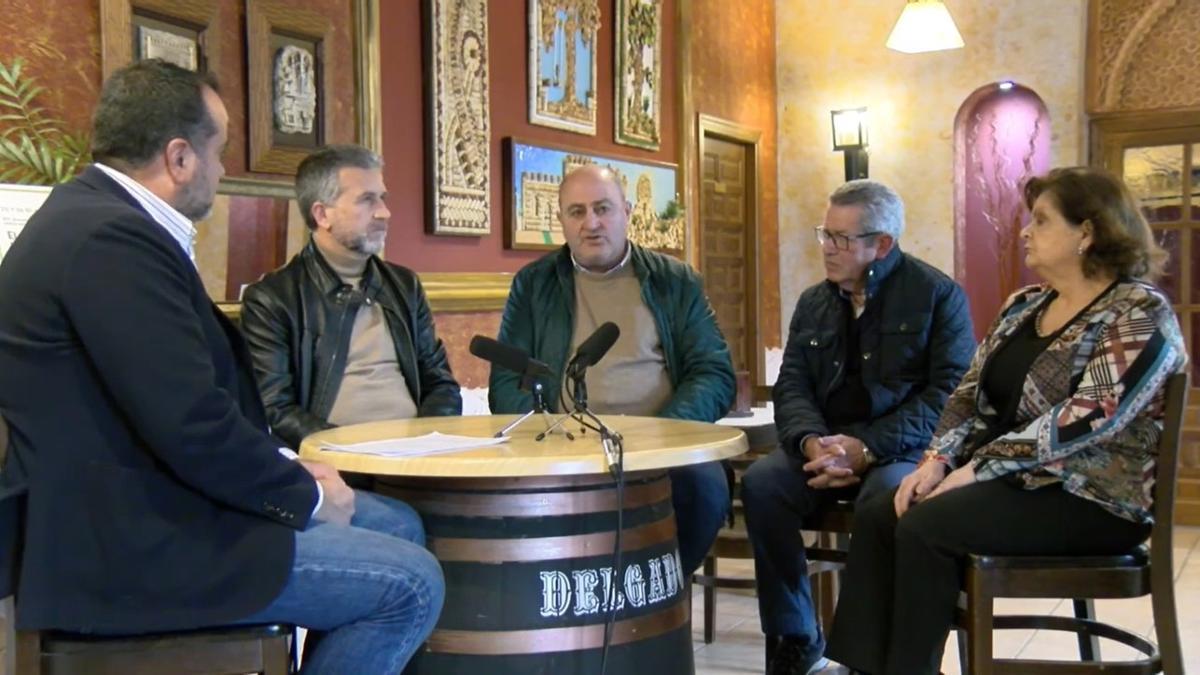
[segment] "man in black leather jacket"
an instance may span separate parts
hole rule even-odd
[[[243,300],[242,322],[270,423],[276,435],[295,449],[308,434],[334,426],[387,419],[461,414],[461,398],[419,280],[410,269],[380,260],[390,215],[386,206],[381,157],[364,147],[328,146],[310,155],[299,167],[296,184],[299,207],[313,235],[309,244],[287,264],[246,289]]]
[[[903,203],[895,192],[877,181],[858,180],[843,185],[831,195],[824,223],[816,232],[828,278],[803,292],[794,311],[779,377],[774,388],[775,419],[781,447],[754,464],[744,476],[742,494],[748,531],[754,551],[761,623],[768,638],[768,674],[806,674],[824,667],[824,642],[816,624],[802,541],[798,533],[802,520],[836,499],[863,499],[894,488],[914,467],[930,440],[944,404],[966,370],[975,347],[967,301],[961,288],[945,274],[898,249],[904,225]]]

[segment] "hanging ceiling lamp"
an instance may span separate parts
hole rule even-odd
[[[887,48],[906,53],[917,53],[962,48],[965,44],[947,8],[942,0],[908,0],[886,43]]]

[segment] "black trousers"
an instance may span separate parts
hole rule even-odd
[[[848,566],[826,655],[838,662],[873,675],[935,675],[939,670],[944,645],[952,625],[962,577],[962,562],[966,553],[1001,555],[1104,555],[1125,553],[1149,537],[1151,524],[1138,524],[1112,514],[1096,504],[1065,492],[1057,485],[1030,491],[1002,479],[971,484],[916,505],[897,520],[893,504],[894,490],[876,497],[856,509]]]

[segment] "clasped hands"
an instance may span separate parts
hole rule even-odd
[[[829,489],[850,486],[861,481],[860,475],[866,470],[866,462],[863,451],[864,445],[861,440],[851,436],[838,434],[827,436],[810,436],[805,440],[802,450],[808,462],[802,466],[804,471],[815,475],[807,481],[808,486],[819,489]]]

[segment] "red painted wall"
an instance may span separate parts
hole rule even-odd
[[[7,63],[17,56],[24,58],[27,73],[33,75],[46,90],[36,101],[45,107],[50,116],[63,119],[74,131],[90,131],[92,114],[98,100],[101,83],[100,20],[97,0],[0,0],[0,16],[10,28],[0,42],[0,59]],[[245,44],[246,40],[245,5],[242,0],[218,0],[220,62],[211,66],[221,84],[221,94],[229,115],[229,146],[223,157],[227,175],[256,177],[280,181],[291,177],[274,174],[252,174],[248,172]],[[345,82],[334,84],[335,98],[328,107],[334,127],[332,142],[353,141],[355,130],[356,100],[353,94],[353,59],[350,3],[343,0],[289,0],[293,6],[306,8],[330,18],[332,28],[327,51],[330,72],[346,73]],[[384,5],[403,4],[417,5],[416,1],[392,2],[385,0]]]
[[[598,115],[596,136],[589,136],[528,124],[528,18],[526,1],[508,0],[490,3],[488,44],[492,147],[491,170],[491,234],[484,237],[451,237],[426,234],[425,159],[421,1],[381,2],[381,33],[383,149],[389,206],[393,214],[385,257],[421,272],[513,272],[544,253],[540,251],[517,251],[504,249],[504,227],[503,138],[514,136],[529,141],[576,147],[619,157],[678,163],[676,81],[677,74],[675,0],[663,1],[663,95],[662,146],[656,153],[614,143],[614,87],[613,82],[614,2],[601,0],[602,22],[598,37]]]

